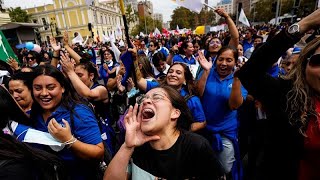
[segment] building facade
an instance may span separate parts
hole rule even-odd
[[[3,5],[3,0],[0,0],[0,26],[4,24],[6,24],[10,22],[11,22],[11,20],[8,12],[3,8],[4,4]]]
[[[216,8],[222,8],[229,14],[234,14],[234,7],[233,0],[222,0],[222,1],[218,3],[215,7]],[[216,22],[218,22],[221,17],[222,16],[216,15]]]
[[[159,20],[157,21],[163,22],[163,15],[160,13],[154,13],[153,18],[155,20]]]
[[[80,33],[83,37],[88,36],[93,36],[90,30],[88,25],[90,22],[92,26],[92,30],[95,39],[98,35],[101,39],[102,34],[109,35],[112,33],[116,34],[115,33],[117,26],[121,25],[121,29],[123,29],[123,22],[118,2],[116,1],[101,3],[100,4],[98,0],[94,0],[91,5],[87,5],[85,0],[53,0],[53,4],[50,4],[42,6],[31,8],[26,9],[27,13],[31,15],[32,22],[44,25],[44,27],[38,29],[41,37],[41,42],[48,42],[50,36],[60,36],[64,31],[68,31],[70,39],[74,38],[74,33],[76,32]]]
[[[147,16],[152,17],[153,15],[153,5],[151,1],[140,1],[138,4],[138,13],[139,17],[142,17]]]
[[[234,9],[234,13],[235,15],[237,11],[239,6],[240,5],[243,9],[246,15],[249,15],[252,7],[252,2],[255,0],[234,0],[233,5],[235,7]]]

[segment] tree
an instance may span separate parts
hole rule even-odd
[[[132,7],[130,3],[126,8],[126,17],[128,24],[135,22],[137,19],[137,12],[134,12],[133,8]]]
[[[23,10],[19,7],[15,8],[10,8],[9,11],[9,15],[11,19],[12,22],[30,22],[30,20],[31,16],[27,14],[28,13],[24,10]]]
[[[162,28],[162,22],[157,20],[155,20],[149,16],[146,16],[146,23],[144,17],[139,18],[139,24],[133,28],[133,29],[130,34],[134,36],[139,35],[140,32],[142,32],[146,34],[152,32],[154,32],[155,28],[158,28],[161,32]],[[146,28],[145,25],[145,23],[146,24]],[[146,29],[147,27],[147,31]]]
[[[193,28],[194,30],[196,23],[196,17],[195,19],[196,13],[192,12],[189,10],[183,7],[179,7],[175,9],[174,9],[173,13],[171,16],[172,21],[170,22],[170,26],[173,30],[178,24],[179,28]]]
[[[198,26],[206,25],[210,25],[210,26],[215,24],[215,18],[216,16],[214,11],[212,10],[207,11],[205,8],[202,9],[199,14],[191,11],[183,7],[179,7],[174,10],[172,15],[171,18],[172,20],[170,24],[171,29],[174,29],[178,24],[179,28],[189,28],[194,29]]]
[[[293,5],[294,1],[292,0],[282,0],[281,4],[281,8],[280,16],[281,16],[287,13],[291,14],[293,13],[299,17],[303,17],[309,14],[313,11],[314,11],[316,1],[314,0],[301,0],[300,5],[296,10],[293,10]],[[275,18],[275,12],[271,12],[272,4],[272,3],[276,1],[277,0],[258,0],[256,4],[254,9],[256,10],[252,11],[250,16],[249,19],[253,20],[253,14],[255,11],[254,20],[257,21],[262,21],[267,22],[271,20],[273,18]]]

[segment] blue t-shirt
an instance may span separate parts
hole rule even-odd
[[[253,39],[250,44],[248,41],[248,40],[245,39],[242,41],[243,45],[243,52],[246,52],[247,50],[248,49],[252,47],[253,47],[254,41]]]
[[[187,104],[192,114],[193,118],[195,122],[203,122],[206,120],[204,112],[199,97],[195,96],[192,96],[187,102]],[[156,81],[147,81],[147,90],[145,91],[148,91],[154,88],[159,87],[160,84]],[[180,94],[183,98],[184,97],[189,94],[188,93],[183,87],[180,92]]]
[[[233,78],[233,73],[226,77],[225,79],[221,80],[215,68],[212,68],[208,77],[205,88],[203,96],[201,100],[204,111],[206,117],[207,125],[212,126],[217,128],[221,128],[221,131],[233,129],[234,131],[237,127],[237,111],[229,109],[229,100],[232,88]],[[244,99],[245,99],[247,95],[247,91],[241,86],[241,92]]]
[[[102,62],[102,64],[99,69],[100,78],[98,79],[103,79],[105,85],[107,85],[108,79],[111,78],[115,78],[116,76],[116,72],[112,73],[113,74],[108,74],[106,70],[104,69],[103,64],[105,62]],[[116,67],[120,65],[117,63],[113,64],[115,63],[111,62],[111,65],[108,65],[108,69],[111,71],[114,67]]]
[[[192,57],[189,59],[185,56],[184,55],[176,54],[173,58],[173,63],[178,62],[189,64],[196,64],[196,60],[195,60],[194,56],[190,56]]]
[[[98,126],[97,121],[93,112],[89,107],[83,104],[76,104],[73,110],[74,111],[73,116],[74,125],[72,125],[70,117],[70,110],[68,110],[62,106],[58,107],[45,122],[41,114],[39,114],[35,117],[36,123],[34,128],[44,132],[48,132],[48,124],[53,117],[59,124],[64,125],[61,119],[65,119],[69,123],[73,136],[83,143],[96,145],[102,142],[100,131]],[[64,162],[69,170],[72,179],[84,179],[91,175],[88,171],[88,161],[83,160],[76,156],[74,152],[71,149],[66,148],[56,153]]]

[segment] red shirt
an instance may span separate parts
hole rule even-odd
[[[307,137],[304,140],[304,151],[303,158],[300,163],[299,176],[299,180],[320,180],[320,116],[311,118],[308,124],[306,133]],[[319,113],[320,111],[320,101],[316,99],[316,112]]]

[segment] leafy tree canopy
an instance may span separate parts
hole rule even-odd
[[[22,8],[19,7],[15,8],[10,8],[9,11],[9,15],[11,19],[12,22],[30,22],[30,15],[28,15],[26,11],[21,9]]]

